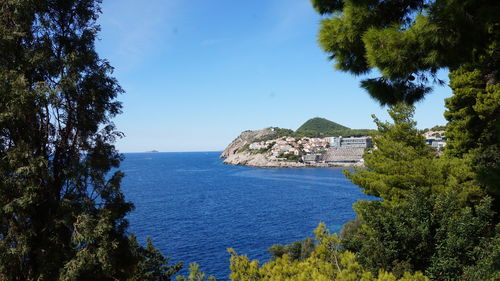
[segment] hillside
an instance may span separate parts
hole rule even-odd
[[[275,136],[276,134],[274,128],[270,127],[259,130],[252,131],[250,130],[244,131],[235,139],[229,144],[223,152],[220,157],[222,158],[226,158],[237,153],[239,150],[253,142],[263,140],[271,136]]]
[[[365,135],[369,135],[372,130],[364,129],[351,129],[347,127],[324,118],[317,117],[308,120],[296,130],[295,135],[298,136],[316,137],[335,136],[350,136]]]

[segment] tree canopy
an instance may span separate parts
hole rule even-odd
[[[369,73],[373,69],[377,69],[381,76],[364,80],[361,85],[368,90],[369,94],[383,104],[393,104],[403,101],[412,103],[421,99],[431,90],[431,82],[440,82],[436,76],[438,69],[445,68],[454,70],[468,63],[477,63],[489,56],[488,63],[481,64],[485,78],[488,74],[492,80],[497,80],[498,60],[499,19],[500,3],[495,0],[462,0],[458,1],[436,0],[431,1],[415,0],[312,0],[313,7],[320,13],[328,17],[322,21],[319,37],[320,46],[329,54],[330,59],[334,59],[336,68],[356,75]]]
[[[373,272],[384,269],[399,275],[404,272],[417,270],[434,280],[494,280],[499,276],[500,268],[490,261],[497,258],[500,252],[483,246],[496,240],[500,235],[492,206],[492,199],[476,182],[470,159],[453,157],[446,155],[439,157],[425,144],[423,137],[419,135],[412,118],[414,107],[403,104],[399,104],[388,109],[394,123],[382,122],[374,118],[379,128],[373,139],[375,149],[368,150],[365,156],[365,169],[358,168],[352,172],[346,171],[346,175],[354,183],[363,188],[363,192],[380,197],[384,201],[359,201],[354,206],[358,217],[355,224],[348,224],[342,235],[344,248],[358,254],[360,263]],[[479,258],[482,254],[490,263],[480,264]]]
[[[369,281],[427,281],[429,279],[419,272],[412,274],[407,272],[399,279],[391,273],[382,270],[376,274],[373,274],[357,262],[355,254],[349,251],[343,251],[339,250],[340,242],[336,234],[331,234],[323,223],[320,223],[315,231],[316,241],[318,245],[308,258],[301,259],[294,259],[286,254],[260,266],[257,260],[250,261],[247,256],[237,254],[233,249],[229,249],[231,256],[230,263],[231,273],[230,278],[234,281],[269,280],[286,280],[307,281],[312,280],[325,281],[329,280],[348,281],[362,280]]]
[[[447,109],[445,116],[448,121],[446,132],[449,146],[445,153],[458,157],[471,157],[477,179],[490,194],[500,199],[500,89],[498,85],[500,78],[500,9],[500,2],[495,0],[461,0],[457,1],[439,0],[426,1],[422,0],[312,0],[313,7],[326,17],[321,23],[319,42],[324,51],[334,60],[336,68],[356,75],[367,74],[374,69],[382,76],[365,79],[360,84],[375,99],[383,105],[404,102],[411,104],[424,98],[432,89],[433,84],[442,82],[437,75],[439,69],[447,69],[450,74],[450,84],[454,95],[446,100]],[[500,210],[500,203],[493,204]]]
[[[375,118],[379,130],[374,136],[374,148],[365,153],[366,168],[347,173],[348,177],[366,193],[381,197],[383,201],[357,203],[355,207],[358,217],[356,221],[345,225],[343,245],[346,249],[358,253],[360,263],[373,271],[383,269],[397,272],[420,270],[433,280],[497,280],[500,270],[498,263],[491,261],[499,259],[498,246],[484,246],[497,243],[499,235],[500,185],[500,82],[500,2],[495,0],[401,0],[312,0],[313,7],[324,16],[319,33],[319,44],[334,62],[337,69],[357,75],[367,75],[374,69],[380,76],[361,80],[361,86],[382,105],[397,105],[388,110],[395,123],[384,123]],[[428,150],[418,134],[411,116],[413,109],[399,103],[414,104],[431,92],[434,85],[443,83],[437,75],[440,69],[448,70],[453,96],[445,100],[447,124],[445,128],[447,141],[444,156],[438,157]]]
[[[110,120],[121,112],[121,104],[116,99],[123,90],[111,75],[113,69],[106,60],[99,58],[94,46],[99,29],[96,21],[100,13],[100,0],[22,0],[17,1],[3,1],[0,7],[0,149],[0,280],[169,280],[171,275],[179,269],[179,265],[172,267],[165,264],[169,261],[153,248],[151,242],[144,248],[128,237],[125,215],[133,209],[133,205],[125,200],[120,188],[123,173],[117,170],[122,157],[115,149],[113,142],[122,135]]]

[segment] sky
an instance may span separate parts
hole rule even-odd
[[[108,60],[115,69],[113,76],[117,78],[125,93],[118,98],[123,104],[123,113],[113,120],[125,137],[117,141],[116,146],[120,152],[140,152],[155,150],[164,152],[185,151],[222,151],[241,131],[259,129],[271,126],[295,129],[312,117],[323,117],[351,128],[376,128],[370,115],[375,114],[379,119],[388,120],[387,111],[358,86],[362,78],[335,69],[317,43],[317,34],[321,19],[311,6],[309,0],[263,0],[245,1],[223,0],[104,0],[100,19],[101,31],[96,48],[101,57]],[[452,94],[448,86],[436,86],[423,102],[418,103],[415,116],[419,129],[444,124],[444,99]],[[447,72],[441,72],[438,77],[447,81]]]

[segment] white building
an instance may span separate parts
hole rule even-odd
[[[353,147],[362,148],[372,147],[372,141],[371,137],[353,137],[345,138],[339,137],[340,148],[341,147],[348,147],[355,148]]]
[[[446,146],[446,142],[443,140],[434,140],[433,142],[432,140],[431,146],[437,148],[444,148]]]
[[[323,139],[331,145],[329,146],[335,146],[338,138],[334,137],[326,137]]]

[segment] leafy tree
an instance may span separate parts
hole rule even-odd
[[[429,90],[429,77],[434,77],[440,68],[456,68],[485,56],[496,55],[487,52],[498,42],[498,29],[500,4],[494,0],[471,1],[467,0],[456,1],[388,0],[370,0],[366,1],[352,0],[312,0],[312,4],[319,13],[331,16],[322,21],[319,37],[320,46],[329,54],[331,59],[336,59],[336,68],[355,74],[365,74],[375,67],[383,75],[378,78],[366,79],[362,84],[372,96],[384,104],[393,104],[400,101],[413,102],[422,98]],[[498,70],[498,61],[490,61],[488,67],[490,71]]]
[[[340,241],[335,234],[331,235],[322,222],[315,231],[316,236],[317,246],[308,258],[301,260],[292,258],[286,254],[260,266],[257,260],[251,261],[245,256],[238,255],[234,250],[230,249],[231,257],[230,263],[231,271],[230,279],[234,281],[267,280],[295,280],[299,281],[320,280],[318,281],[327,280],[352,281],[356,280],[373,281],[394,281],[398,280],[403,281],[424,281],[429,279],[419,272],[413,274],[406,272],[402,278],[398,279],[391,273],[382,270],[375,275],[363,268],[363,266],[356,261],[356,257],[352,252],[339,250],[340,245]]]
[[[483,239],[480,244],[473,249],[473,255],[474,261],[473,265],[465,267],[463,277],[464,280],[489,280],[491,281],[500,279],[500,225],[496,225],[495,235],[488,239]]]
[[[429,129],[430,128],[426,128],[422,130],[422,134],[423,133],[430,131],[442,131],[446,130],[446,126],[438,125],[437,125],[433,127]]]
[[[159,250],[155,248],[149,236],[147,239],[146,247],[140,246],[137,242],[135,236],[131,236],[130,239],[133,252],[138,260],[137,267],[133,276],[127,280],[132,281],[169,281],[173,275],[177,273],[182,267],[182,263],[178,263],[174,265],[168,265],[170,261],[170,258],[165,258]]]
[[[383,269],[393,272],[397,276],[417,270],[421,271],[433,280],[459,280],[468,266],[477,267],[478,260],[477,255],[487,255],[491,253],[480,244],[492,241],[494,230],[491,225],[493,213],[491,209],[491,199],[486,199],[470,207],[462,207],[456,192],[444,193],[427,196],[418,191],[407,196],[405,204],[398,205],[380,201],[365,201],[357,203],[355,207],[362,224],[349,234],[343,237],[342,246],[347,250],[357,253],[359,262],[373,272]],[[484,276],[493,276],[498,269],[492,264],[483,270]]]
[[[214,276],[210,276],[206,278],[206,274],[202,272],[199,268],[199,265],[196,263],[191,263],[189,269],[190,272],[187,278],[184,276],[177,276],[177,280],[180,281],[216,281],[216,279]]]
[[[309,257],[315,248],[314,240],[311,238],[307,238],[300,241],[291,242],[293,243],[286,245],[276,244],[268,249],[272,256],[272,259],[281,258],[285,254],[289,256],[293,260],[297,260],[301,261]]]
[[[462,202],[476,201],[485,194],[474,180],[474,174],[470,167],[470,160],[447,157],[436,158],[435,153],[427,144],[416,128],[416,123],[413,119],[414,107],[404,104],[398,104],[389,108],[389,113],[394,123],[383,122],[373,116],[378,129],[377,133],[373,134],[373,140],[374,148],[368,149],[364,156],[366,169],[355,168],[353,172],[345,171],[346,176],[355,184],[361,186],[366,194],[373,195],[392,203],[399,203],[405,200],[406,196],[417,190],[428,196],[433,193],[442,192],[448,192],[454,189],[459,192]]]
[[[445,112],[445,116],[449,122],[447,128],[446,134],[448,139],[447,148],[447,153],[453,156],[460,157],[470,154],[473,158],[474,170],[478,175],[477,179],[486,186],[491,194],[500,197],[500,84],[489,84],[484,81],[483,73],[478,69],[468,69],[464,67],[450,73],[451,85],[454,95],[446,100],[446,106],[448,110]]]
[[[3,2],[0,6],[0,172],[0,280],[126,280],[135,276],[135,280],[164,280],[168,278],[138,278],[138,271],[149,272],[167,270],[160,265],[166,261],[149,245],[143,249],[127,237],[127,221],[124,216],[133,209],[133,205],[126,201],[120,189],[123,173],[116,171],[122,158],[113,145],[115,139],[123,135],[114,128],[111,118],[120,113],[121,105],[115,98],[123,91],[111,74],[113,68],[97,55],[94,46],[99,27],[96,23],[100,10],[100,0],[20,0]],[[169,272],[174,272],[179,267],[173,267]],[[159,269],[150,268],[159,265]]]
[[[461,0],[457,1],[435,0],[431,1],[413,0],[342,0],[312,0],[313,5],[318,12],[328,17],[322,21],[319,36],[319,44],[336,62],[336,68],[356,75],[368,73],[375,68],[382,76],[363,80],[360,85],[367,90],[370,95],[382,104],[395,104],[399,102],[413,103],[424,98],[432,89],[433,82],[442,83],[437,77],[438,70],[444,68],[450,70],[450,82],[455,95],[448,99],[446,117],[449,121],[447,137],[451,145],[449,152],[454,156],[471,153],[477,179],[494,196],[500,196],[500,150],[498,146],[500,142],[500,97],[498,88],[500,61],[500,2],[495,0]],[[496,203],[498,209],[500,210],[500,203]]]
[[[354,183],[363,187],[365,193],[389,200],[397,200],[409,192],[415,185],[420,186],[431,186],[433,182],[440,178],[436,170],[433,166],[433,160],[434,156],[427,146],[423,137],[418,134],[418,130],[415,128],[416,124],[412,119],[414,107],[400,104],[388,110],[395,124],[385,123],[373,117],[378,127],[378,132],[373,135],[374,148],[369,149],[364,158],[365,164],[368,169],[356,169],[354,174],[346,171],[347,177],[351,179]]]
[[[415,127],[416,123],[412,119],[414,107],[402,104],[390,107],[389,114],[394,119],[394,124],[382,122],[375,118],[379,131],[373,137],[375,149],[369,150],[365,156],[366,169],[357,169],[353,172],[346,172],[347,177],[362,188],[365,193],[378,196],[384,201],[360,201],[354,205],[359,218],[346,226],[342,233],[342,245],[344,249],[357,253],[359,262],[369,270],[375,273],[382,269],[390,271],[400,277],[406,272],[421,271],[434,280],[460,280],[470,272],[467,268],[480,268],[483,280],[493,280],[499,269],[498,265],[492,262],[482,264],[478,256],[488,256],[490,261],[499,254],[493,254],[484,246],[490,241],[495,241],[494,216],[491,206],[491,200],[474,180],[474,174],[470,167],[470,160],[448,156],[437,158],[430,152]]]

